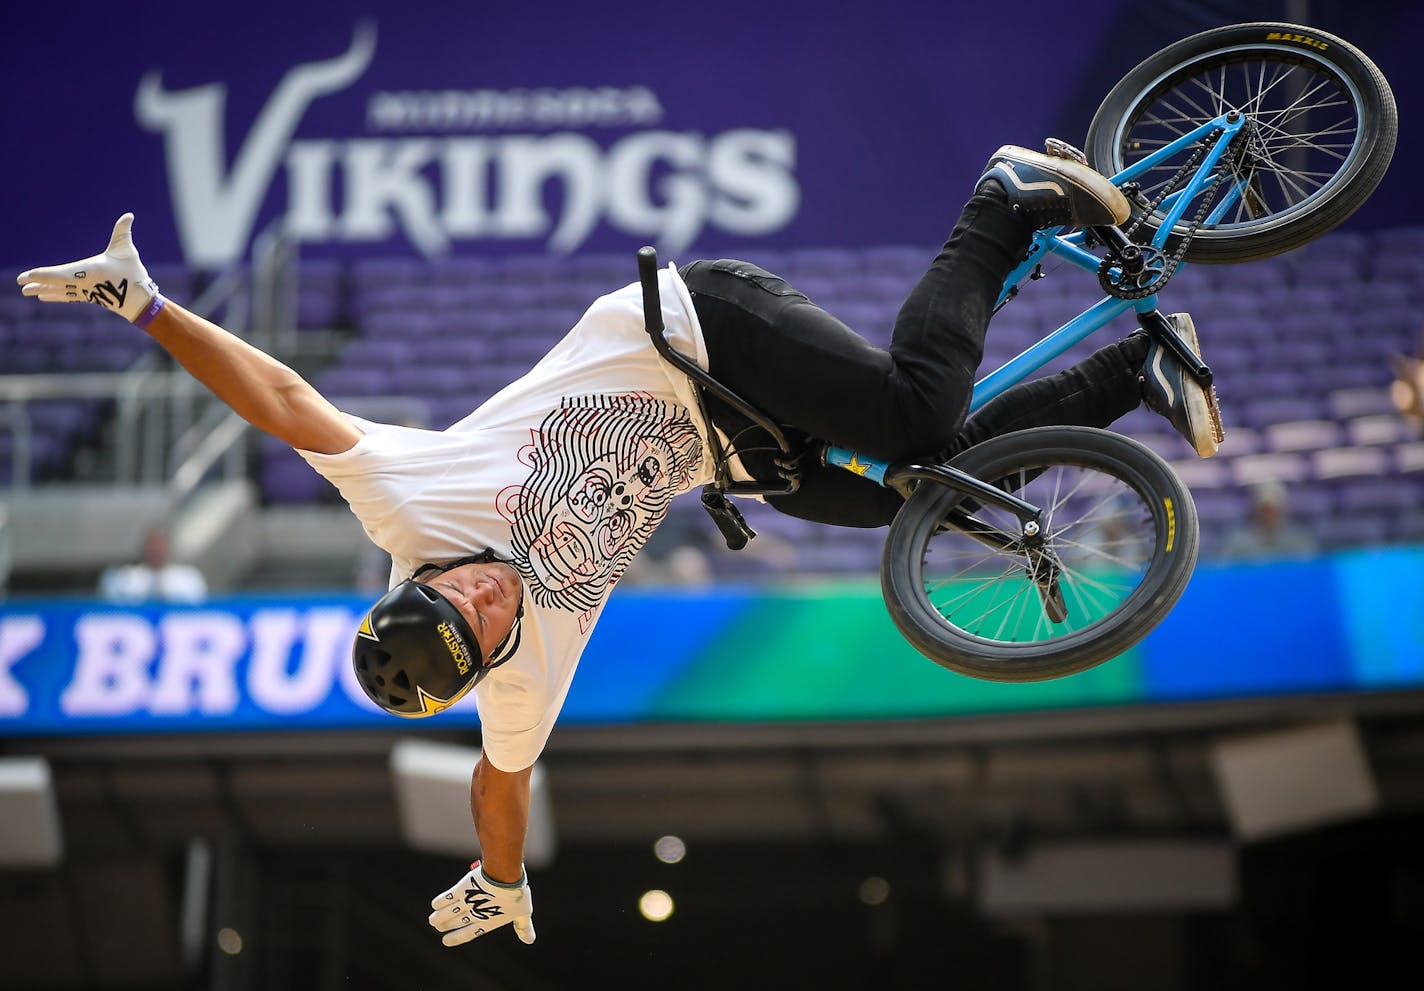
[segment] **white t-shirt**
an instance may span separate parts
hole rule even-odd
[[[529,372],[443,432],[382,424],[351,417],[364,434],[354,447],[338,456],[300,452],[315,469],[336,485],[372,540],[392,555],[392,587],[425,564],[446,562],[489,548],[519,571],[524,582],[522,633],[517,654],[487,675],[475,689],[485,757],[507,773],[531,766],[547,742],[578,663],[612,587],[663,517],[673,496],[711,480],[714,467],[705,452],[705,428],[690,381],[656,353],[644,326],[641,287],[637,283],[596,300],[568,335]],[[685,285],[671,265],[658,277],[667,337],[677,349],[707,367],[703,337]]]

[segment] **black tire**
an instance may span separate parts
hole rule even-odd
[[[1398,129],[1396,104],[1389,85],[1375,64],[1353,45],[1333,35],[1295,24],[1264,22],[1226,26],[1193,35],[1159,51],[1128,72],[1101,104],[1088,131],[1086,154],[1096,169],[1111,177],[1172,138],[1184,134],[1229,108],[1250,113],[1255,130],[1247,139],[1248,159],[1241,168],[1254,182],[1250,199],[1244,198],[1216,224],[1203,224],[1194,234],[1183,257],[1191,262],[1226,264],[1268,257],[1297,248],[1338,226],[1366,201],[1381,181],[1393,154]],[[1179,161],[1157,174],[1142,177],[1142,190],[1148,199],[1175,173]],[[1144,220],[1150,236],[1160,224],[1160,213]],[[1166,244],[1172,253],[1181,241],[1174,235]]]
[[[945,668],[980,679],[1007,682],[1039,681],[1074,674],[1117,656],[1140,640],[1168,614],[1186,587],[1197,558],[1200,535],[1195,503],[1177,475],[1161,457],[1132,438],[1097,428],[1066,426],[1033,428],[995,437],[962,453],[951,464],[1013,492],[1044,510],[1044,533],[1063,570],[1049,597],[1029,580],[1025,556],[1006,550],[988,550],[959,529],[944,525],[947,512],[965,507],[966,496],[939,484],[921,482],[891,524],[881,564],[882,591],[895,626],[918,651]],[[951,584],[952,597],[966,600],[962,607],[934,600],[941,587],[930,582],[938,567],[963,548],[980,558]],[[975,519],[1016,532],[1018,523],[1006,512],[979,507]],[[1136,522],[1139,532],[1113,537],[1105,528]],[[1090,542],[1091,522],[1102,524],[1104,543]],[[1084,518],[1066,518],[1081,509],[1088,511]]]

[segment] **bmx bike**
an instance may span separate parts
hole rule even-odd
[[[971,412],[1128,311],[1206,389],[1212,388],[1212,370],[1184,343],[1158,296],[1184,264],[1236,264],[1288,252],[1334,229],[1368,199],[1387,170],[1397,137],[1397,114],[1390,85],[1362,51],[1337,36],[1286,22],[1234,24],[1193,35],[1148,56],[1111,89],[1090,122],[1084,151],[1053,141],[1048,151],[1088,162],[1122,190],[1132,207],[1130,219],[1118,226],[1039,230],[1024,260],[1005,281],[999,307],[1014,299],[1050,256],[1095,277],[1105,296],[976,383]],[[883,596],[897,629],[919,652],[944,667],[982,680],[1020,682],[1065,677],[1114,658],[1146,636],[1175,606],[1194,571],[1200,543],[1198,516],[1190,493],[1168,462],[1145,445],[1118,432],[1090,427],[1054,426],[1015,431],[977,444],[949,461],[887,463],[829,443],[812,442],[823,461],[900,491],[906,500],[889,527],[880,567]],[[778,424],[667,344],[662,323],[654,248],[637,253],[649,332],[659,352],[695,382],[768,432],[778,449],[779,480],[772,484],[732,480],[727,449],[712,436],[718,479],[703,490],[703,502],[734,550],[754,534],[726,496],[790,494],[800,481],[794,463],[805,447],[791,443]]]

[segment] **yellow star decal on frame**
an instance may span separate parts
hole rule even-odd
[[[872,466],[858,461],[858,457],[853,453],[850,462],[845,466],[846,470],[850,471],[860,476],[864,477]]]

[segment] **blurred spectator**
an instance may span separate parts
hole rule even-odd
[[[1310,531],[1293,523],[1287,515],[1287,491],[1285,485],[1273,481],[1258,483],[1252,490],[1252,503],[1250,515],[1246,523],[1228,536],[1222,552],[1222,557],[1237,559],[1253,559],[1309,556],[1318,550],[1318,542]]]
[[[199,602],[207,596],[207,586],[204,574],[195,566],[174,563],[169,560],[169,537],[164,529],[155,527],[147,532],[143,545],[143,560],[138,563],[110,567],[101,574],[99,589],[100,596],[111,602],[132,603],[151,601],[186,603]]]
[[[1424,358],[1411,358],[1397,355],[1392,359],[1396,378],[1390,389],[1391,400],[1401,414],[1417,423],[1424,423]]]

